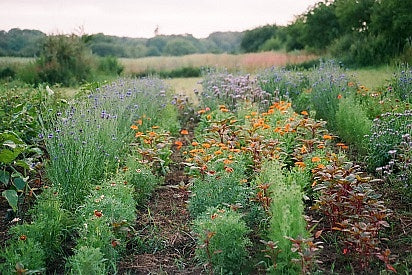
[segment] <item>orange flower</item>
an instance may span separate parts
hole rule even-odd
[[[222,151],[218,150],[213,153],[216,155],[221,155],[222,153]]]
[[[143,135],[145,133],[141,132],[137,132],[135,135],[136,139],[137,138]]]
[[[229,110],[225,108],[219,109],[223,112],[229,112]]]
[[[177,142],[176,140],[174,144],[177,146],[178,151],[183,145],[183,143],[182,142],[178,140]]]
[[[204,143],[203,142],[202,147],[206,148],[210,148],[212,146],[208,143]]]
[[[148,133],[150,137],[155,137],[157,134],[155,132],[151,131]]]
[[[305,111],[305,110],[301,112],[302,115],[307,116],[309,115],[307,111]]]
[[[209,116],[208,114],[206,118],[209,120],[211,120],[212,117],[209,113]]]
[[[233,168],[229,167],[225,167],[225,171],[229,173],[232,173],[234,171]]]
[[[142,120],[140,118],[138,121],[137,119],[137,124],[140,125],[142,125]]]
[[[198,146],[199,145],[198,142],[193,141],[191,144],[193,145],[191,146]]]
[[[315,163],[316,162],[318,162],[322,160],[318,157],[312,157],[311,161]]]
[[[336,146],[340,147],[342,149],[348,149],[348,145],[347,147],[344,143],[337,143]]]
[[[18,238],[23,241],[27,240],[27,236],[26,235],[22,235]]]
[[[342,97],[342,95],[340,94],[338,94],[337,99],[341,99]]]
[[[318,164],[317,167],[319,169],[324,169],[325,167],[326,166],[322,164]]]
[[[295,162],[295,165],[302,168],[306,167],[306,164],[304,162],[298,161],[299,162]]]
[[[234,161],[227,159],[226,159],[222,162],[225,162],[223,163],[227,165],[232,163]]]
[[[152,126],[152,129],[158,129],[160,127],[158,126]]]
[[[138,128],[138,126],[134,125],[133,124],[130,128],[134,130],[137,130]]]
[[[200,110],[196,113],[200,114],[204,114],[206,111],[203,109]]]
[[[331,140],[332,138],[332,136],[330,135],[323,135],[323,139],[327,140]]]
[[[184,129],[182,129],[180,133],[183,135],[188,135],[189,134],[188,130]]]

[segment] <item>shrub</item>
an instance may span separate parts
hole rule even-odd
[[[369,168],[374,170],[379,167],[386,165],[389,161],[391,157],[390,151],[395,149],[402,141],[402,135],[408,134],[412,134],[412,110],[406,110],[402,112],[388,112],[383,114],[374,120],[372,125],[371,134],[369,138],[368,159]]]
[[[248,253],[247,248],[250,244],[249,240],[246,236],[249,230],[247,228],[239,213],[227,209],[209,208],[206,212],[197,218],[194,223],[194,231],[199,237],[196,252],[198,259],[212,270],[219,274],[238,274],[247,263],[247,259]]]
[[[344,70],[340,68],[339,65],[332,60],[321,64],[320,64],[319,68],[313,70],[309,75],[309,79],[312,84],[311,96],[312,102],[311,102],[316,112],[316,118],[328,121],[328,125],[330,129],[336,129],[336,113],[339,107],[339,99],[345,97],[350,94],[349,79],[346,75]]]
[[[365,154],[368,146],[368,140],[366,136],[370,134],[372,123],[372,121],[368,119],[367,114],[365,110],[361,105],[357,104],[355,100],[351,97],[350,97],[340,99],[338,110],[336,114],[336,127],[340,137],[344,140],[354,145],[359,149],[361,153]]]
[[[35,207],[31,210],[33,222],[29,224],[25,223],[21,225],[17,225],[11,228],[10,231],[14,237],[14,240],[19,240],[11,244],[10,248],[16,245],[23,247],[25,242],[19,243],[23,237],[36,243],[41,252],[44,257],[45,266],[53,268],[60,264],[59,261],[59,257],[62,257],[65,253],[63,244],[67,241],[69,235],[72,231],[73,225],[73,221],[68,212],[61,208],[61,203],[58,195],[56,194],[54,189],[46,189],[41,195],[37,201]],[[30,250],[31,242],[27,242],[27,250]]]
[[[208,174],[203,178],[196,178],[191,189],[193,195],[189,202],[189,210],[192,216],[196,218],[210,207],[221,207],[225,205],[232,205],[239,204],[245,207],[248,197],[248,188],[241,180],[246,177],[244,174],[245,168],[240,165],[233,166],[233,172],[231,173],[225,171],[222,166],[222,171],[217,170],[216,174]]]
[[[104,73],[111,75],[119,75],[123,72],[124,68],[124,66],[120,64],[120,63],[116,57],[112,56],[107,56],[105,57],[99,58],[98,70]]]
[[[75,255],[69,259],[66,266],[69,274],[83,275],[94,274],[107,274],[107,272],[105,264],[105,260],[99,248],[89,247],[84,246],[77,249]]]
[[[73,35],[68,36],[64,35],[47,36],[43,43],[43,44],[39,59],[36,60],[37,70],[41,81],[53,84],[56,83],[60,83],[66,86],[74,85],[86,81],[90,79],[92,75],[92,66],[94,62],[92,55],[80,37]]]
[[[402,100],[412,103],[412,67],[410,67],[406,64],[402,64],[404,65],[399,66],[398,70],[394,75],[394,76],[391,81],[392,85],[388,88],[392,91]]]
[[[5,259],[5,263],[0,263],[0,272],[3,274],[15,274],[40,273],[45,271],[46,264],[45,262],[46,258],[43,250],[41,244],[32,239],[28,238],[27,239],[23,236],[17,236],[17,240],[0,252],[0,258]]]

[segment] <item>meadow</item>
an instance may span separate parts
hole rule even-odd
[[[408,273],[411,268],[410,236],[412,194],[410,188],[412,177],[411,127],[412,71],[408,66],[371,68],[367,70],[347,70],[333,60],[321,62],[308,69],[283,66],[313,60],[314,56],[289,55],[272,53],[238,55],[198,55],[119,60],[124,67],[124,75],[69,88],[44,84],[28,85],[15,80],[3,82],[1,87],[0,170],[1,201],[1,231],[0,274],[137,274],[141,273],[232,274],[369,274]],[[146,71],[171,71],[184,67],[204,67],[201,77],[161,79],[155,75],[139,78],[129,76]],[[25,63],[23,59],[7,59],[8,64]]]

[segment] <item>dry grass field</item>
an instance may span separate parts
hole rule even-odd
[[[266,68],[273,66],[283,66],[287,64],[293,64],[315,59],[316,55],[311,55],[300,53],[268,52],[263,52],[259,53],[251,53],[235,55],[233,54],[195,54],[178,57],[174,56],[149,57],[134,59],[127,59],[123,58],[119,60],[125,67],[125,74],[135,74],[147,71],[168,71],[184,67],[192,67],[196,68],[209,66],[218,67],[223,67],[232,70],[240,69],[249,72],[254,72],[259,69]]]

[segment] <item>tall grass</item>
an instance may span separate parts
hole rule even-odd
[[[259,69],[268,68],[274,66],[283,66],[290,64],[300,63],[317,58],[313,55],[309,55],[301,53],[266,52],[265,52],[260,53],[252,53],[235,55],[233,54],[195,54],[178,57],[172,56],[164,57],[148,57],[136,59],[120,59],[121,64],[125,65],[125,74],[135,74],[147,71],[170,71],[174,69],[185,67],[192,67],[196,68],[205,67],[222,67],[231,70],[242,70],[248,72],[254,72]]]

